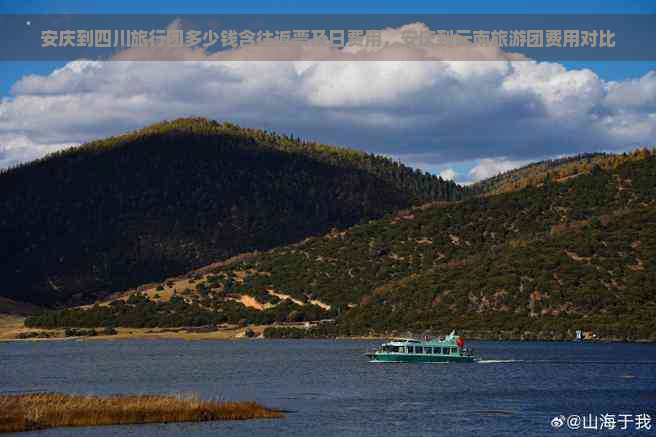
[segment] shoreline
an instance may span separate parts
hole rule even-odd
[[[343,336],[335,337],[278,338],[266,338],[262,337],[250,338],[238,335],[212,335],[196,334],[168,335],[163,333],[118,335],[112,336],[100,335],[92,337],[84,336],[39,338],[0,338],[0,343],[35,342],[93,341],[150,340],[217,341],[281,341],[307,340],[360,341],[378,341],[383,342],[391,338],[390,336],[372,337],[365,337],[357,336],[347,337]],[[548,343],[617,344],[622,343],[629,344],[656,345],[655,341],[647,339],[628,340],[618,339],[607,339],[589,340],[578,342],[571,340],[532,339],[469,338],[469,341],[486,342],[510,342],[533,343]]]
[[[7,342],[64,341],[98,341],[164,339],[196,341],[211,340],[275,340],[284,338],[264,337],[264,331],[268,328],[294,328],[300,331],[305,328],[303,324],[230,326],[210,328],[206,327],[146,328],[116,328],[116,333],[112,335],[103,335],[103,327],[94,328],[97,335],[89,336],[65,336],[65,328],[48,329],[36,328],[29,328],[24,326],[24,317],[12,315],[0,315],[0,343]],[[519,336],[508,333],[491,332],[487,335],[465,331],[461,332],[467,340],[482,341],[558,342],[575,342],[574,339],[548,337],[535,333],[527,333],[523,336]],[[323,337],[305,336],[297,339],[317,339],[377,341],[383,341],[399,335],[383,334],[357,335],[349,336]],[[598,338],[582,340],[583,343],[613,343],[656,344],[656,339],[647,338],[627,339],[616,337],[596,337]],[[22,334],[26,338],[19,338]]]
[[[138,331],[132,328],[131,332],[125,332],[114,335],[76,336],[62,336],[26,338],[4,338],[0,330],[0,343],[28,342],[71,341],[155,340],[170,340],[203,341],[219,340],[226,341],[266,341],[289,340],[323,340],[346,341],[377,341],[384,342],[392,336],[349,336],[327,337],[286,338],[267,338],[260,335],[256,337],[243,336],[244,330],[217,331],[204,333],[182,332],[166,332],[149,330],[149,332]],[[532,342],[571,343],[577,343],[573,340],[551,339],[492,338],[477,338],[469,337],[468,341],[499,342],[521,342],[528,343]],[[586,340],[579,343],[598,343],[607,344],[616,343],[639,344],[656,344],[653,340],[645,339],[630,340],[618,339],[602,339]]]

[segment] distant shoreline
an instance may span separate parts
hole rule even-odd
[[[244,327],[225,328],[208,331],[192,327],[164,328],[116,328],[116,334],[110,335],[103,335],[103,328],[95,328],[98,334],[91,336],[64,336],[64,328],[54,329],[25,328],[21,317],[14,317],[10,320],[6,317],[0,320],[0,342],[51,341],[83,340],[89,341],[133,340],[164,339],[198,341],[207,340],[274,340],[286,338],[266,338],[263,334],[265,329],[271,325],[252,325]],[[486,335],[477,335],[465,332],[463,336],[468,340],[483,341],[518,341],[527,342],[534,341],[567,342],[575,340],[557,338],[545,338],[532,334],[523,338],[514,336],[494,334]],[[382,341],[395,335],[368,335],[312,337],[289,338],[285,339],[308,339],[361,340]],[[653,339],[637,339],[607,338],[601,337],[591,340],[584,340],[583,343],[656,343]],[[292,327],[301,331],[302,324]],[[21,335],[26,338],[16,338]],[[34,335],[32,338],[26,335]]]

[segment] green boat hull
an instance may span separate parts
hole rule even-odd
[[[474,356],[446,355],[416,354],[376,353],[366,354],[372,362],[406,363],[435,363],[458,362],[463,362],[468,363],[475,362]]]

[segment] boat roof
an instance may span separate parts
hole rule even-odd
[[[458,337],[453,330],[448,336],[440,338],[441,337],[432,337],[427,340],[420,339],[407,337],[398,337],[390,339],[388,343],[400,343],[405,344],[409,343],[416,344],[455,344],[455,342]]]

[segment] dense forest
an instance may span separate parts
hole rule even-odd
[[[514,337],[565,338],[575,329],[586,329],[607,337],[655,339],[656,328],[656,153],[642,149],[630,154],[604,156],[588,168],[589,161],[567,161],[560,171],[577,168],[574,175],[561,178],[548,171],[541,180],[523,184],[523,189],[476,197],[453,203],[430,203],[390,213],[382,218],[281,247],[206,269],[203,274],[193,273],[195,290],[219,302],[213,310],[221,314],[224,296],[248,296],[267,306],[267,312],[291,301],[278,299],[282,293],[310,308],[320,303],[325,312],[309,312],[304,321],[336,317],[336,325],[323,325],[304,333],[292,328],[267,330],[267,337],[351,335],[458,328],[473,333],[508,332]],[[70,317],[76,309],[30,319],[35,326],[57,325],[50,317]],[[229,313],[238,303],[228,298]],[[200,307],[212,308],[208,301]]]
[[[265,250],[383,216],[391,211],[420,203],[441,200],[460,200],[467,191],[452,182],[409,168],[389,159],[344,148],[332,147],[284,135],[239,127],[233,124],[194,118],[160,123],[128,134],[88,143],[0,173],[0,271],[3,281],[0,297],[47,306],[86,303],[138,284],[160,280],[246,251]]]
[[[399,329],[446,331],[450,326],[473,333],[506,332],[517,338],[528,332],[539,338],[564,339],[578,329],[592,332],[604,338],[656,340],[656,208],[650,207],[631,210],[590,222],[546,238],[526,241],[516,240],[464,258],[455,265],[444,264],[427,269],[415,275],[385,284],[342,318],[340,328],[343,333],[387,332]]]

